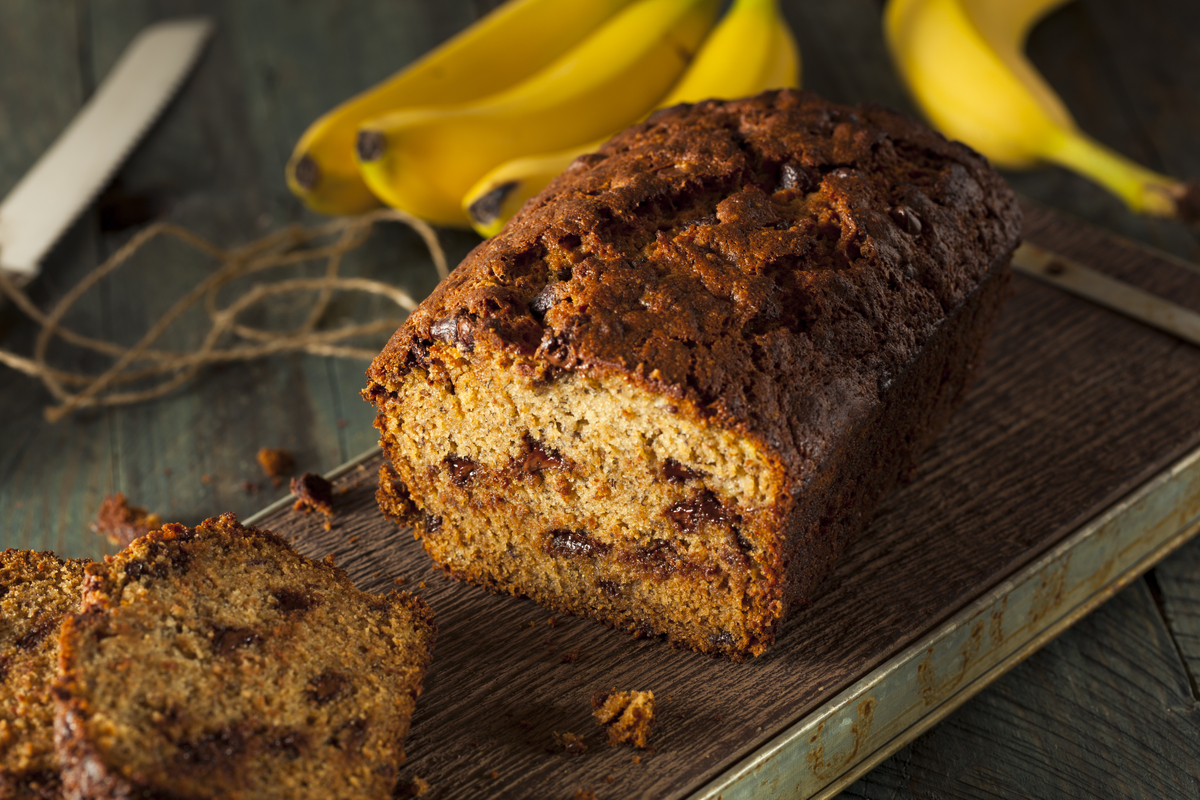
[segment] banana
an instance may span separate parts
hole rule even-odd
[[[1155,173],[1103,145],[1081,131],[1062,102],[1023,54],[1028,32],[1040,18],[1066,0],[889,0],[884,16],[885,36],[893,59],[916,102],[935,127],[949,137],[963,141],[1003,168],[1023,169],[1049,162],[1076,171],[1118,195],[1134,213],[1193,220],[1200,211],[1200,186]]]
[[[353,150],[359,125],[366,120],[403,107],[424,107],[456,104],[476,100],[522,81],[564,54],[633,0],[511,0],[402,71],[324,114],[305,131],[294,149],[285,170],[288,187],[313,211],[333,215],[362,213],[381,204],[361,178]]]
[[[735,0],[735,4],[704,41],[685,73],[658,108],[708,99],[729,99],[755,94],[768,88],[795,88],[800,82],[800,55],[795,40],[778,8],[778,0]],[[579,156],[597,150],[616,130],[612,130],[603,138],[550,153],[513,159],[492,169],[468,191],[462,205],[476,231],[485,238],[495,235],[529,198],[537,194]]]
[[[462,197],[485,172],[508,159],[564,147],[574,142],[587,141],[636,121],[662,97],[681,74],[711,26],[720,0],[636,0],[574,49],[522,83],[476,102],[447,109],[418,109],[395,112],[364,123],[356,140],[361,173],[370,189],[385,202],[436,224],[466,227],[470,222],[461,207]]]

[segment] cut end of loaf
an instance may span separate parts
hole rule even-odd
[[[709,423],[684,401],[649,393],[620,377],[597,378],[569,372],[552,381],[518,377],[507,355],[468,362],[457,348],[438,344],[430,354],[429,367],[411,370],[394,393],[378,393],[383,446],[393,465],[384,476],[380,499],[385,513],[416,528],[428,553],[452,574],[478,584],[531,597],[552,608],[594,618],[642,635],[660,635],[699,651],[736,656],[763,651],[783,610],[779,556],[772,535],[786,483],[781,468],[751,439]]]

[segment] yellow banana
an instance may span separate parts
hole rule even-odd
[[[510,158],[562,148],[573,142],[590,140],[636,121],[662,97],[681,74],[711,26],[719,0],[636,0],[574,49],[522,83],[477,102],[446,109],[420,109],[394,112],[363,124],[357,142],[361,173],[372,191],[386,203],[437,224],[467,227],[469,220],[461,208],[462,197],[485,172]]]
[[[423,107],[457,104],[481,98],[524,80],[571,49],[633,0],[511,0],[394,76],[343,103],[314,122],[299,139],[285,170],[288,186],[311,210],[332,215],[361,213],[381,204],[363,181],[353,152],[359,125],[366,120],[403,107]]]
[[[735,4],[704,41],[685,73],[659,107],[710,99],[729,99],[755,94],[768,88],[795,88],[800,82],[800,55],[794,37],[779,11],[778,0],[735,0]],[[595,150],[617,131],[613,129],[603,138],[554,152],[512,159],[491,170],[468,191],[462,205],[477,232],[486,237],[494,236],[527,200],[538,193],[579,156]]]
[[[893,60],[919,106],[938,130],[973,147],[1002,168],[1027,168],[1043,163],[1055,163],[1082,174],[1120,197],[1135,213],[1186,219],[1198,213],[1200,188],[1154,172],[1111,150],[1080,131],[1063,103],[1023,54],[1028,31],[1042,16],[1066,0],[889,0],[884,17],[885,34]]]

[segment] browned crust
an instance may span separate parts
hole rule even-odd
[[[119,605],[121,590],[140,574],[169,568],[172,552],[192,541],[201,529],[222,536],[256,539],[279,548],[320,571],[348,592],[357,592],[346,573],[329,560],[315,561],[295,553],[285,539],[269,531],[240,525],[232,513],[208,519],[195,529],[172,523],[140,539],[116,558],[87,567],[81,612],[63,621],[59,654],[59,676],[54,687],[56,710],[54,726],[55,746],[61,763],[63,794],[69,800],[180,800],[191,797],[159,784],[154,778],[132,771],[128,766],[110,763],[103,752],[95,746],[89,727],[94,715],[83,686],[78,642],[111,624],[111,611]],[[437,631],[432,611],[422,598],[395,589],[376,601],[390,607],[407,609],[412,615],[413,627],[423,647],[411,654],[420,674],[407,696],[396,697],[396,715],[401,718],[396,745],[401,763],[404,759],[403,745],[417,697],[422,693],[422,677],[431,660]]]

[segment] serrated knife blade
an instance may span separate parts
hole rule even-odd
[[[37,276],[42,258],[102,188],[174,94],[194,64],[214,26],[209,18],[189,18],[157,22],[140,31],[75,118],[0,204],[0,268],[20,286]]]

